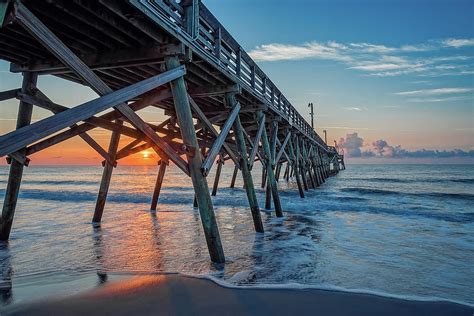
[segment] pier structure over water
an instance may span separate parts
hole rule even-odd
[[[120,159],[147,149],[153,149],[160,158],[156,185],[153,191],[151,209],[156,210],[162,183],[170,161],[190,177],[195,191],[195,205],[199,210],[211,260],[218,263],[226,261],[210,196],[216,194],[224,161],[231,161],[235,166],[231,184],[234,188],[237,175],[241,173],[256,232],[264,232],[251,169],[257,161],[263,166],[262,187],[266,187],[265,209],[273,207],[277,216],[284,216],[277,185],[279,181],[296,181],[300,197],[305,198],[305,191],[318,187],[332,174],[344,167],[343,156],[333,147],[328,146],[290,103],[283,94],[204,5],[198,0],[93,0],[0,0],[0,58],[11,63],[10,72],[23,74],[22,88],[0,92],[0,101],[16,98],[20,101],[16,129],[0,137],[0,156],[7,156],[10,170],[0,222],[0,240],[9,240],[24,167],[29,165],[31,155],[78,135],[103,158],[103,173],[92,222],[99,224],[101,220],[113,171]],[[96,99],[68,108],[49,99],[36,85],[41,75],[51,75],[90,87],[99,95]],[[144,121],[137,112],[145,108],[161,110],[167,119],[158,125]],[[98,128],[111,131],[110,145],[104,149],[88,132]],[[53,115],[35,122],[31,122],[33,106],[48,110]],[[208,186],[207,175],[215,164],[217,169],[212,192]],[[121,136],[132,140],[119,149]]]

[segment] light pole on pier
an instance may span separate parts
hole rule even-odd
[[[308,106],[311,110],[310,114],[311,116],[311,125],[314,130],[314,110],[313,103],[309,103]]]

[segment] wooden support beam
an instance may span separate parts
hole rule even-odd
[[[181,77],[171,82],[171,86],[177,118],[182,136],[184,144],[192,148],[196,149],[193,155],[188,155],[188,160],[189,168],[201,217],[201,219],[211,259],[214,262],[221,263],[225,262],[224,253],[210,195],[207,182],[201,170],[202,160],[201,154],[198,149],[198,145],[193,124],[192,114],[188,94],[186,90],[184,79]],[[179,59],[176,57],[168,57],[166,60],[166,65],[168,69],[173,69],[179,67]]]
[[[240,163],[244,185],[249,203],[253,220],[254,226],[256,232],[264,232],[264,230],[257,198],[252,177],[250,170],[250,165],[247,156],[247,150],[244,133],[244,129],[240,121],[240,116],[237,116],[234,123],[234,129],[235,139],[239,154],[240,159]],[[226,100],[229,105],[237,105],[234,94],[226,94]],[[233,176],[233,183],[235,183],[235,180]],[[234,171],[236,174],[236,169]]]
[[[300,143],[300,138],[298,135],[296,138],[296,152],[298,159],[299,163],[298,163],[304,188],[305,191],[308,191],[308,184],[307,182],[305,168],[302,157]]]
[[[102,217],[109,188],[112,174],[113,170],[116,166],[116,162],[115,160],[120,138],[120,128],[112,132],[111,139],[109,144],[108,155],[110,156],[110,160],[106,161],[104,164],[104,168],[103,172],[100,186],[93,217],[92,222],[97,225],[100,224]],[[124,122],[120,120],[116,122],[121,125]]]
[[[219,135],[216,139],[213,145],[209,151],[207,156],[204,162],[203,161],[202,169],[204,176],[207,176],[213,164],[216,157],[220,151],[222,146],[223,145],[234,122],[239,113],[241,107],[239,103],[236,103],[229,116],[226,122],[222,127]]]
[[[215,177],[212,191],[211,195],[214,196],[216,196],[217,191],[220,177],[222,169],[222,167],[224,164],[224,160],[221,154],[220,157],[217,161],[217,168]]]
[[[24,165],[24,164],[12,159],[9,174],[0,221],[0,240],[4,241],[9,239],[11,229],[13,221],[22,178]],[[16,129],[19,129],[30,124],[34,105],[21,101],[19,107]],[[21,91],[24,93],[30,93],[33,88],[36,87],[37,79],[37,74],[33,73],[25,73],[23,76],[23,81]],[[19,150],[19,154],[24,155],[26,154],[26,150],[21,148],[16,149]]]
[[[299,168],[299,164],[295,149],[293,145],[294,136],[293,138],[289,143],[291,157],[293,162],[292,165],[292,169],[296,179],[299,192],[301,198],[304,198],[305,196],[300,177]]]
[[[31,104],[38,105],[41,107],[49,110],[55,114],[68,110],[69,108],[53,103],[47,96],[43,94],[40,90],[36,89],[34,92],[34,96],[22,93],[18,93],[17,97],[21,100],[25,101]],[[98,153],[106,160],[113,164],[108,154],[94,139],[85,132],[78,135]],[[91,120],[94,121],[99,121],[101,120],[95,117],[91,117],[90,119],[86,120],[86,122]],[[69,127],[72,128],[79,126],[76,123]]]
[[[150,65],[160,63],[164,63],[164,57],[173,54],[180,54],[184,55],[184,46],[181,44],[177,45],[173,44],[165,44],[167,45],[152,46],[148,47],[130,48],[123,50],[114,51],[110,53],[103,53],[85,56],[81,59],[91,70],[103,70],[124,67],[133,67],[143,65]],[[55,75],[62,74],[71,74],[73,71],[62,63],[56,60],[41,61],[35,60],[29,63],[19,64],[10,64],[10,71],[15,73],[20,72],[37,72],[40,74],[51,74]]]
[[[276,146],[278,138],[278,125],[277,121],[273,120],[272,120],[270,124],[270,138],[271,160],[271,164],[274,172],[275,174],[276,158]],[[271,209],[271,199],[272,191],[271,186],[270,186],[268,181],[267,180],[266,195],[266,200],[265,205],[266,209]],[[275,176],[275,180],[276,182],[276,178]]]
[[[21,3],[16,2],[14,14],[20,24],[62,62],[71,69],[81,78],[86,82],[100,95],[113,94],[111,88],[104,82],[83,62],[58,38],[38,19]],[[189,175],[188,167],[185,161],[175,153],[175,151],[155,133],[149,125],[145,122],[126,104],[121,102],[113,105],[121,114],[125,116],[130,123],[144,134],[163,152],[183,171]],[[178,66],[177,68],[167,72],[166,80],[163,84],[180,76],[168,76],[173,72],[177,71],[184,75],[185,73],[183,66]],[[158,76],[145,80],[145,81],[165,75],[165,73]],[[130,97],[122,102],[130,100]],[[145,90],[142,94],[150,90]]]
[[[184,74],[184,69],[179,68],[145,80],[109,94],[87,102],[63,112],[54,115],[4,135],[0,137],[0,156],[2,156],[18,150],[45,137],[86,119],[98,113],[130,99],[134,98],[163,84],[175,78],[180,77]]]
[[[244,127],[243,130],[242,130],[246,140],[252,147],[253,149],[253,142],[251,138],[246,131]],[[260,152],[257,150],[256,154],[258,158],[258,159],[262,165],[263,168],[265,168],[265,160]],[[254,158],[255,160],[255,157]]]
[[[189,89],[189,93],[193,98],[202,97],[206,97],[221,96],[226,94],[227,93],[241,93],[241,87],[238,85],[215,85],[213,86],[205,86]]]
[[[281,204],[279,196],[278,189],[274,174],[273,167],[274,162],[272,158],[270,144],[267,135],[266,129],[263,129],[262,136],[262,143],[267,160],[266,168],[267,172],[268,182],[271,187],[273,199],[275,210],[277,217],[283,217],[283,213],[282,211]],[[260,120],[263,114],[260,110],[257,114]]]
[[[281,171],[282,163],[277,163],[276,166],[275,177],[277,182],[279,182],[280,175]]]
[[[250,168],[251,169],[252,169],[259,147],[259,145],[261,138],[263,130],[265,127],[265,116],[263,115],[258,124],[258,130],[254,140],[251,153],[249,158]]]
[[[150,209],[153,211],[156,211],[158,201],[162,186],[167,165],[170,163],[162,158],[159,162],[159,169],[158,174],[153,193],[151,205]]]
[[[162,137],[158,136],[152,128],[145,122],[128,106],[123,106],[119,110],[128,120],[133,126],[140,130],[158,147],[154,149],[164,153],[166,157],[170,159],[184,172],[188,175],[190,175],[188,165]],[[185,145],[181,148],[186,151],[194,151],[196,148],[191,148]]]
[[[266,165],[265,165],[262,163],[260,164],[262,164],[262,168],[261,183],[261,188],[265,188],[266,183],[267,179],[266,171],[267,173]],[[261,160],[261,162],[265,161],[263,160]],[[267,163],[268,163],[268,161],[264,162]]]
[[[231,179],[230,188],[234,188],[235,186],[236,179],[239,168],[238,166],[234,166],[234,169],[233,174]]]
[[[16,98],[18,93],[22,90],[20,89],[11,89],[13,90],[9,90],[0,92],[0,101],[8,100],[11,99]]]
[[[288,182],[289,180],[289,173],[290,165],[290,161],[288,160],[286,164],[285,170],[284,172],[284,176],[283,176],[286,181]]]
[[[78,135],[83,132],[93,129],[95,126],[87,124],[81,124],[76,128],[59,133],[35,144],[27,148],[27,154],[30,155],[66,140]],[[167,90],[164,92],[157,92],[153,91],[144,95],[137,101],[128,105],[135,111],[137,111],[155,103],[171,97],[171,92]],[[124,116],[119,111],[115,110],[98,117],[98,118],[104,121],[103,122],[121,118]],[[122,132],[128,136],[132,136],[127,131],[128,127],[123,126]],[[105,124],[100,126],[105,128]],[[113,130],[112,127],[108,128]],[[110,124],[114,123],[108,122]]]
[[[188,96],[190,105],[191,105],[193,111],[198,117],[209,131],[216,137],[220,135],[213,125],[202,111],[195,101],[193,99],[191,96]],[[227,153],[229,155],[236,165],[239,165],[239,160],[236,156],[235,154],[229,146],[229,145],[224,142],[222,145],[225,150]]]
[[[287,159],[288,161],[289,159],[285,151],[285,149],[291,137],[291,132],[288,132],[283,143],[278,145],[280,145],[280,148],[277,155],[275,159],[275,163],[278,164],[284,152]],[[278,139],[277,140],[278,142]]]

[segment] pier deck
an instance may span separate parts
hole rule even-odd
[[[157,181],[152,197],[152,209],[156,208],[167,165],[172,162],[191,178],[195,191],[195,203],[199,210],[211,258],[215,262],[225,261],[206,177],[217,160],[217,171],[212,193],[216,194],[223,162],[230,159],[235,166],[231,187],[240,169],[242,175],[256,231],[264,232],[251,171],[255,161],[263,165],[262,185],[267,187],[266,208],[271,208],[273,202],[276,216],[283,216],[277,185],[277,181],[294,179],[298,185],[300,196],[322,184],[328,176],[344,168],[343,156],[333,147],[328,146],[291,104],[283,94],[204,5],[199,0],[183,0],[178,3],[173,0],[20,0],[10,1],[0,0],[0,58],[11,63],[11,72],[24,74],[22,88],[0,92],[0,101],[16,98],[20,101],[17,129],[0,137],[0,156],[6,156],[11,165],[0,224],[0,240],[9,239],[24,166],[29,164],[31,155],[76,136],[80,137],[102,157],[104,169],[93,219],[93,223],[100,224],[114,167],[123,158],[149,148],[153,149],[160,158]],[[43,75],[51,75],[88,86],[98,94],[97,99],[69,108],[53,102],[37,88],[37,81]],[[155,108],[169,118],[158,125],[145,122],[136,112],[147,107]],[[88,132],[98,127],[112,132],[109,148],[103,149]],[[31,124],[33,105],[52,111],[52,116]],[[133,138],[131,142],[119,149],[121,135]]]

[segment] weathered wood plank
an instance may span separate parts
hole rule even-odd
[[[116,161],[115,160],[120,138],[120,129],[117,129],[112,133],[111,138],[109,145],[108,154],[111,159],[105,162],[98,195],[97,199],[94,213],[92,221],[94,224],[99,225],[102,219],[104,209],[112,175],[113,170],[116,165]],[[120,119],[117,123],[122,126],[123,122]]]
[[[9,239],[10,234],[18,198],[24,166],[24,164],[12,159],[9,174],[0,221],[0,240],[4,241]],[[34,105],[21,101],[19,107],[16,128],[19,129],[30,124]],[[21,91],[24,93],[30,93],[32,89],[36,86],[38,76],[34,73],[24,73]],[[26,151],[23,147],[18,148],[20,154],[24,156]]]
[[[184,68],[181,67],[150,78],[104,96],[84,103],[80,105],[34,123],[4,135],[0,137],[0,157],[20,149],[53,133],[57,132],[78,122],[87,119],[95,114],[139,96],[149,91],[174,79],[182,76],[185,72]]]
[[[193,111],[199,118],[204,124],[209,131],[216,137],[220,136],[218,132],[215,128],[191,96],[189,96],[189,101]],[[224,142],[222,146],[223,146],[227,153],[231,158],[237,166],[239,163],[239,161],[235,154],[229,146],[229,145]]]
[[[277,186],[273,169],[274,162],[272,158],[271,150],[269,141],[267,135],[266,129],[264,127],[262,134],[262,143],[264,150],[265,154],[267,157],[266,171],[268,180],[267,181],[271,187],[271,191],[273,199],[275,210],[277,217],[283,217],[283,214]],[[260,120],[263,114],[260,110],[258,114]]]
[[[2,101],[11,99],[16,98],[17,94],[22,90],[20,89],[11,89],[13,90],[9,90],[0,92],[0,101]]]
[[[256,156],[258,152],[260,140],[261,140],[263,130],[265,127],[265,115],[263,115],[260,120],[258,124],[258,130],[254,140],[251,153],[249,158],[250,168],[252,168]]]
[[[222,156],[221,155],[217,162],[217,168],[215,177],[212,191],[211,195],[214,196],[216,196],[219,182],[222,169],[222,167],[224,164],[224,160]]]
[[[177,118],[182,136],[183,141],[185,145],[195,149],[193,155],[188,155],[188,160],[189,168],[203,227],[210,256],[212,261],[220,263],[225,262],[225,257],[216,220],[207,182],[201,170],[202,159],[195,133],[192,116],[191,108],[189,102],[189,97],[185,85],[184,79],[180,77],[171,82],[171,86]],[[168,57],[166,60],[166,65],[168,69],[179,68],[179,61],[177,57]]]
[[[240,120],[240,116],[237,116],[234,125],[235,140],[239,151],[240,163],[244,185],[249,203],[250,208],[254,225],[256,232],[264,232],[264,230],[257,198],[252,177],[250,170],[250,165],[247,156],[247,149],[243,132],[244,130]],[[227,103],[232,104],[236,104],[235,95],[233,94],[227,94],[226,99]],[[234,169],[234,173],[236,176],[237,167]],[[235,176],[233,176],[233,181],[232,186],[235,182]]]
[[[159,162],[159,169],[153,193],[151,205],[150,209],[154,211],[156,211],[157,205],[163,182],[167,165],[169,164],[168,161],[161,159]]]
[[[204,176],[207,176],[213,164],[215,159],[220,151],[222,146],[224,143],[235,120],[239,113],[241,107],[239,103],[237,103],[232,110],[226,122],[222,127],[219,135],[213,145],[209,151],[207,156],[202,166]]]

